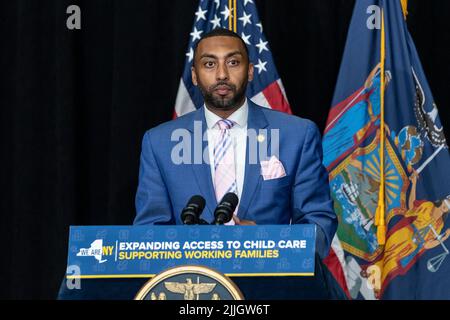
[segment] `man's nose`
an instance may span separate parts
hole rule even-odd
[[[229,76],[227,67],[225,63],[218,65],[217,72],[216,76],[217,80],[227,80]]]

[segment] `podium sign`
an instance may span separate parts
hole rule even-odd
[[[148,278],[172,267],[184,265],[199,265],[214,269],[228,276],[314,276],[315,225],[271,225],[249,226],[195,226],[70,226],[68,268],[72,273],[67,273],[67,278]]]

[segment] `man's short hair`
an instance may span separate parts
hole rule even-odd
[[[242,38],[236,33],[228,29],[222,28],[216,28],[204,34],[195,45],[194,48],[194,52],[193,63],[195,66],[195,61],[196,51],[198,46],[201,41],[207,38],[222,36],[234,37],[235,38],[239,39],[243,45],[243,48],[244,46],[248,61],[250,62],[250,60],[248,48],[246,44]]]

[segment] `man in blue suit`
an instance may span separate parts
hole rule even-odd
[[[328,175],[322,163],[322,152],[319,132],[315,124],[311,121],[258,106],[245,96],[247,83],[253,79],[253,64],[249,63],[248,50],[244,42],[237,34],[225,29],[215,29],[201,38],[195,50],[192,71],[192,81],[202,92],[206,104],[197,110],[148,130],[143,138],[140,164],[139,183],[136,196],[137,213],[134,224],[138,225],[153,224],[181,224],[180,213],[193,194],[205,197],[206,205],[201,218],[209,222],[213,221],[215,208],[226,191],[236,193],[240,199],[231,224],[291,224],[308,223],[317,225],[317,252],[322,259],[326,256],[337,227],[337,219],[334,212],[328,184]]]

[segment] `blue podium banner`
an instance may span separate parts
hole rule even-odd
[[[314,276],[315,225],[217,226],[199,226],[70,226],[67,278],[132,278],[151,277],[169,268],[184,265],[199,265],[209,267],[229,276]]]

